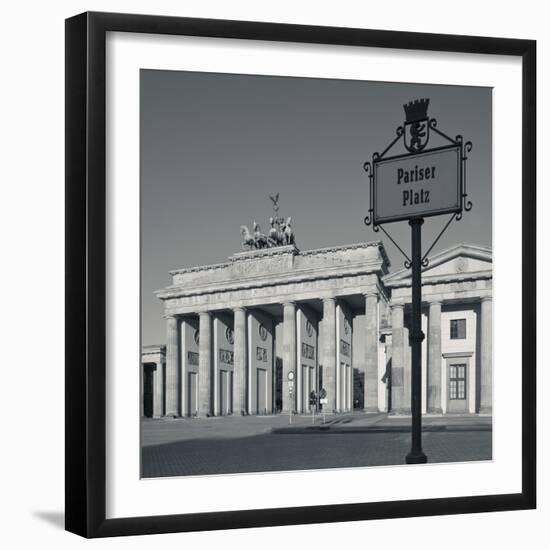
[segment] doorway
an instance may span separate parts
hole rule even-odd
[[[464,413],[468,412],[468,399],[467,376],[467,363],[463,362],[453,362],[448,365],[448,395],[447,413]]]
[[[145,364],[143,368],[143,374],[144,378],[143,383],[143,413],[145,417],[152,418],[154,415],[154,377],[156,365],[154,364]]]

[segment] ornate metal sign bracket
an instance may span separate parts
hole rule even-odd
[[[383,227],[374,221],[374,169],[375,163],[383,159],[401,140],[406,151],[405,155],[413,156],[425,150],[430,140],[431,133],[435,133],[447,143],[460,148],[461,172],[461,211],[453,213],[450,218],[422,258],[422,266],[426,268],[429,264],[428,255],[454,220],[459,221],[462,217],[462,210],[469,212],[472,208],[472,203],[468,198],[466,187],[466,160],[473,147],[471,140],[464,142],[462,134],[457,135],[454,139],[439,129],[436,118],[427,117],[427,110],[429,103],[429,99],[419,99],[404,105],[406,118],[403,124],[396,128],[396,136],[381,153],[374,152],[371,160],[364,163],[363,167],[369,178],[369,206],[368,213],[364,220],[366,226],[372,225],[373,231],[377,232],[381,229],[404,257],[404,264],[407,269],[411,268],[411,260],[403,250]]]

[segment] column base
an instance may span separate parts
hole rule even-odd
[[[418,450],[412,451],[412,450],[407,454],[406,459],[406,463],[409,464],[422,464],[427,463],[427,457],[423,451],[422,450]]]
[[[377,408],[379,407],[366,407],[366,408],[362,410],[366,413],[377,413],[382,412]],[[355,410],[359,411],[362,409],[357,409]]]
[[[490,407],[481,407],[479,410],[479,414],[485,414],[492,415],[492,407],[488,406]]]
[[[443,414],[443,412],[442,408],[438,407],[429,407],[427,411],[428,414]]]

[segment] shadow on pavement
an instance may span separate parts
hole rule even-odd
[[[291,434],[275,434],[270,433],[236,438],[200,438],[142,447],[142,478],[177,476],[244,473],[396,465],[404,465],[405,457],[410,448],[410,433],[384,431],[358,434],[335,433],[328,437],[322,433],[313,433],[304,438]],[[423,446],[430,462],[456,462],[492,460],[492,433],[488,431],[427,432],[423,438]]]

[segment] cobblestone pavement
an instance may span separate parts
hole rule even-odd
[[[327,433],[313,432],[306,435],[301,434],[271,433],[271,429],[288,426],[288,418],[280,416],[270,417],[233,417],[199,420],[182,419],[146,420],[142,423],[142,477],[154,477],[216,474],[353,467],[404,464],[404,458],[410,447],[410,434],[397,432],[353,433]],[[491,460],[492,432],[486,429],[442,432],[428,432],[423,434],[423,447],[430,462],[449,462],[483,460]],[[393,422],[384,415],[356,416],[355,422],[361,424]],[[311,417],[298,416],[293,419],[293,426],[312,425]]]

